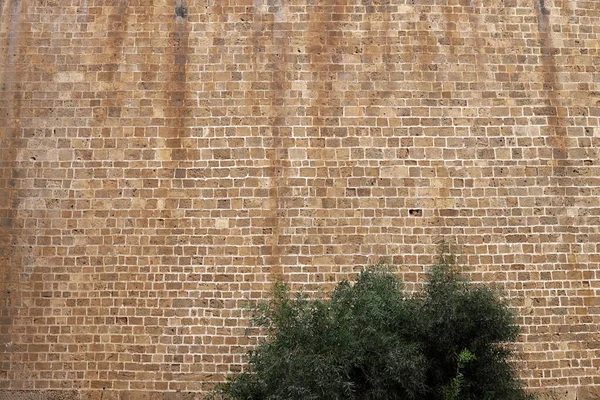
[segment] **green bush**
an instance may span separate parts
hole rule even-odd
[[[287,286],[280,283],[275,286],[273,300],[259,306],[255,321],[267,331],[267,339],[248,354],[249,368],[216,389],[213,397],[236,400],[293,399],[342,399],[501,400],[519,400],[528,398],[510,362],[511,349],[506,343],[516,341],[519,331],[511,311],[488,287],[472,285],[458,274],[447,257],[441,257],[441,261],[428,272],[427,281],[423,291],[415,296],[404,296],[401,283],[392,273],[380,267],[363,271],[354,284],[345,281],[338,284],[329,300],[313,300],[301,295],[292,297]]]

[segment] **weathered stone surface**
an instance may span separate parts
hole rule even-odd
[[[117,400],[197,398],[243,363],[243,353],[257,342],[243,307],[247,300],[265,298],[274,279],[283,278],[305,290],[327,289],[383,256],[400,265],[399,273],[414,290],[424,266],[431,263],[441,238],[458,243],[462,262],[474,280],[500,285],[521,315],[522,376],[533,390],[553,388],[568,398],[593,398],[593,387],[599,386],[600,264],[600,9],[596,1],[544,0],[363,0],[309,1],[299,0],[55,1],[9,0],[0,3],[0,389],[2,398]]]
[[[81,398],[79,391],[69,390],[48,390],[44,391],[34,390],[0,390],[0,400],[80,400]]]

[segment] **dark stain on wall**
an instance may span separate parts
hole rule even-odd
[[[306,117],[310,119],[311,128],[308,132],[310,146],[315,148],[310,157],[310,162],[316,166],[327,164],[327,154],[325,149],[327,141],[336,141],[335,134],[337,126],[342,126],[343,110],[340,97],[340,86],[352,90],[339,75],[343,70],[341,61],[344,55],[353,52],[362,53],[363,49],[362,43],[358,43],[354,46],[348,46],[344,39],[343,21],[339,20],[348,11],[351,1],[342,0],[333,2],[314,2],[307,7],[308,15],[308,31],[306,35],[307,41],[305,46],[307,67],[312,73],[311,78],[307,82],[307,91],[310,97],[307,102],[306,111]],[[325,168],[324,179],[317,179],[307,182],[313,198],[323,207],[338,201],[333,176],[344,167],[350,166],[344,161],[332,160],[333,162]],[[334,243],[336,238],[324,229],[317,228],[313,234],[320,243]],[[331,274],[326,274],[321,278],[326,281],[332,280]],[[331,221],[326,217],[323,222],[324,227]]]
[[[545,0],[539,0],[539,9],[541,14],[544,15],[549,15],[549,11],[546,7],[545,4]]]
[[[287,167],[285,144],[286,144],[285,110],[286,92],[286,70],[285,55],[287,48],[279,26],[273,21],[269,23],[270,43],[273,47],[274,52],[266,56],[280,61],[266,64],[271,78],[269,82],[268,95],[270,99],[269,112],[269,122],[271,137],[267,139],[270,143],[268,151],[270,184],[269,189],[269,196],[273,207],[268,218],[272,228],[269,240],[270,253],[266,257],[270,266],[270,281],[274,282],[283,278],[283,269],[280,243],[282,218],[284,217],[282,202],[286,183]],[[284,7],[281,3],[275,7]]]
[[[188,122],[191,110],[188,106],[189,96],[189,87],[187,67],[190,49],[189,44],[189,28],[188,19],[191,18],[188,8],[184,0],[175,0],[175,16],[169,23],[169,30],[166,44],[167,46],[164,50],[166,61],[160,67],[156,78],[159,79],[162,74],[166,75],[163,88],[163,94],[164,98],[156,103],[157,107],[161,104],[164,108],[164,127],[160,127],[159,134],[165,141],[165,146],[169,153],[168,159],[163,159],[163,167],[176,169],[180,164],[194,158],[194,149],[186,147],[184,140],[187,136]]]
[[[567,128],[565,119],[566,115],[566,107],[563,106],[560,93],[562,85],[558,78],[558,69],[555,56],[559,54],[559,50],[554,46],[549,18],[550,13],[545,5],[544,0],[539,0],[536,8],[538,20],[538,39],[540,48],[541,73],[543,84],[541,92],[545,97],[545,104],[534,111],[535,115],[546,117],[547,121],[547,144],[552,147],[552,157],[554,161],[554,172],[558,175],[564,175],[564,170],[568,165],[568,145]],[[562,29],[567,29],[566,25]]]
[[[20,0],[13,0],[8,8],[11,14],[4,19],[10,21],[6,41],[3,46],[6,50],[2,58],[2,69],[4,73],[1,77],[0,86],[0,371],[9,372],[13,351],[11,340],[13,320],[17,313],[21,298],[19,278],[23,267],[19,241],[19,235],[21,223],[18,219],[17,212],[19,204],[19,181],[17,177],[21,175],[16,158],[21,143],[22,131],[21,127],[23,66],[20,64],[24,35],[22,23],[23,6]],[[0,375],[0,383],[8,377]]]
[[[96,93],[100,105],[94,109],[95,125],[102,128],[108,118],[116,118],[121,116],[123,106],[126,100],[125,96],[127,92],[124,88],[126,84],[123,80],[120,70],[125,62],[125,50],[126,42],[129,31],[129,21],[132,12],[127,1],[121,1],[116,4],[111,4],[109,14],[100,20],[106,33],[103,52],[99,54],[92,64],[87,66],[89,71],[102,71],[98,76],[98,80],[104,83],[101,90]]]
[[[252,56],[252,65],[255,76],[261,75],[267,81],[264,90],[251,91],[249,97],[260,111],[260,117],[266,124],[263,139],[268,165],[263,171],[263,179],[268,180],[267,191],[268,205],[264,211],[265,227],[263,231],[265,244],[261,247],[261,254],[264,264],[268,269],[269,281],[273,282],[283,279],[284,271],[282,256],[281,239],[285,216],[283,204],[288,191],[287,185],[289,161],[288,156],[289,136],[290,128],[286,126],[286,116],[288,111],[287,96],[290,84],[288,80],[289,66],[288,59],[290,51],[288,40],[289,26],[286,22],[286,1],[276,0],[269,2],[256,2],[253,11],[253,28],[250,40],[256,52]]]
[[[182,18],[186,18],[188,16],[188,12],[187,7],[183,4],[176,4],[175,9],[175,13],[176,17]]]

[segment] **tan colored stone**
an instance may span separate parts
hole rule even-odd
[[[188,400],[199,398],[245,362],[242,354],[260,339],[247,331],[246,299],[265,299],[274,280],[281,278],[310,293],[325,291],[381,256],[393,258],[409,291],[420,287],[424,267],[433,262],[440,237],[459,243],[465,270],[477,281],[497,284],[514,304],[523,330],[518,348],[521,375],[531,390],[555,389],[564,398],[594,399],[600,365],[597,354],[599,242],[600,48],[600,16],[594,1],[354,1],[316,2],[272,0],[186,1],[187,16],[176,15],[174,2],[75,2],[56,0],[49,2],[9,1],[0,16],[0,390],[0,398],[107,400]]]

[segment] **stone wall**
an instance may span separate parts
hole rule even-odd
[[[258,340],[242,307],[248,299],[266,298],[271,283],[280,277],[307,291],[324,290],[384,257],[399,266],[399,274],[413,290],[424,267],[432,263],[440,239],[457,243],[465,270],[474,280],[499,285],[519,313],[524,332],[520,343],[522,376],[533,390],[556,390],[570,398],[587,398],[600,384],[600,8],[597,0],[193,0],[3,0],[0,4],[0,387],[3,398],[161,398],[199,397],[243,363],[243,353]]]

